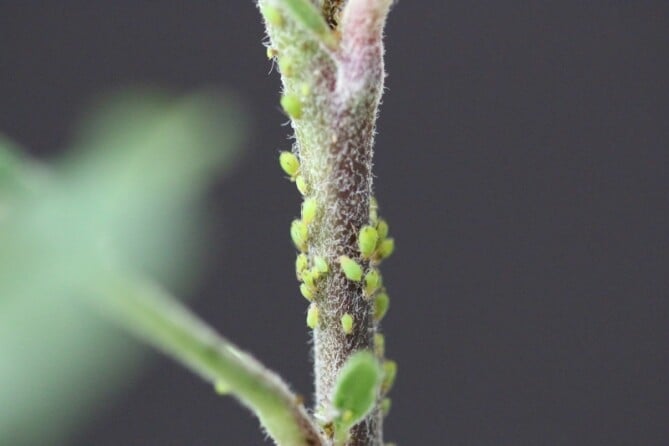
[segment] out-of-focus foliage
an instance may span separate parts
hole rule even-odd
[[[109,99],[90,113],[80,128],[68,154],[47,167],[24,156],[12,142],[0,137],[0,445],[64,444],[70,431],[99,399],[124,382],[137,367],[140,357],[133,343],[100,321],[75,297],[103,282],[103,273],[110,264],[120,264],[126,269],[143,271],[177,285],[192,275],[202,220],[200,201],[202,189],[222,172],[231,159],[239,142],[241,122],[230,102],[208,92],[177,99],[157,92],[129,91]]]

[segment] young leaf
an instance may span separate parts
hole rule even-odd
[[[297,22],[320,39],[327,47],[334,47],[336,44],[336,38],[334,34],[327,24],[320,12],[312,3],[307,0],[281,0],[277,2],[285,7]]]
[[[339,417],[337,421],[337,434],[339,438],[344,437],[350,428],[365,417],[374,406],[382,378],[382,374],[377,360],[371,352],[361,351],[351,356],[341,369],[335,385],[332,401],[333,405],[339,412]]]

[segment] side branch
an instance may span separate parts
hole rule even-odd
[[[114,319],[144,340],[186,365],[205,379],[215,384],[218,391],[231,394],[257,415],[262,425],[279,446],[320,446],[324,443],[299,399],[277,375],[267,369],[250,355],[238,349],[231,343],[217,334],[181,304],[154,284],[137,278],[117,275],[109,279],[102,289],[104,296],[93,302],[106,314],[110,314]],[[100,290],[96,289],[94,294],[99,294]]]

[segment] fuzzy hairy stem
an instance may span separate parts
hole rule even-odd
[[[305,410],[300,400],[277,375],[267,369],[250,355],[240,350],[231,343],[217,334],[187,309],[154,284],[126,274],[111,274],[105,281],[106,287],[89,290],[92,296],[102,294],[100,298],[90,299],[104,314],[113,318],[140,338],[183,363],[207,380],[216,385],[219,391],[232,394],[244,405],[254,412],[269,435],[281,446],[320,446],[325,444],[318,430]]]
[[[307,184],[306,197],[318,203],[319,212],[309,229],[306,251],[310,259],[324,257],[332,271],[318,286],[313,300],[319,311],[319,321],[313,332],[316,403],[316,412],[327,412],[330,408],[335,381],[346,360],[356,351],[373,349],[373,340],[377,328],[373,316],[373,301],[364,295],[362,283],[348,280],[339,268],[339,258],[344,255],[356,260],[367,271],[370,262],[360,256],[357,243],[360,229],[370,221],[370,202],[372,195],[372,159],[376,117],[384,80],[382,31],[390,4],[390,0],[323,0],[314,2],[323,12],[323,17],[340,37],[335,49],[327,41],[305,33],[303,28],[311,26],[292,19],[286,0],[260,0],[259,5],[264,14],[271,48],[276,52],[281,71],[284,94],[299,101],[301,114],[291,116],[296,142],[293,151],[299,156],[300,172]],[[347,446],[382,446],[382,417],[377,406],[365,419],[351,430]],[[352,315],[354,323],[351,333],[343,332],[341,319],[344,314]],[[266,8],[273,8],[286,15],[269,17]]]

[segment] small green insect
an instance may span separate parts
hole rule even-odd
[[[308,191],[309,191],[308,186],[305,179],[302,175],[298,174],[295,178],[295,180],[296,186],[298,190],[303,196],[307,195]]]
[[[354,320],[352,315],[348,313],[345,313],[341,318],[341,322],[342,328],[343,330],[346,335],[350,335],[353,331],[354,325]]]
[[[295,265],[295,269],[296,275],[298,280],[302,280],[302,276],[305,271],[307,270],[308,266],[308,259],[306,255],[307,254],[301,253],[296,257]]]
[[[376,253],[379,260],[382,260],[388,258],[394,252],[395,248],[395,243],[393,238],[386,238],[380,243]]]
[[[282,75],[286,77],[290,77],[294,76],[295,72],[295,63],[293,59],[287,56],[281,56],[278,61],[279,69]]]
[[[302,221],[307,225],[311,223],[315,218],[317,214],[318,210],[318,204],[315,198],[308,198],[303,202],[302,209]]]
[[[272,6],[265,3],[261,8],[261,13],[269,24],[274,26],[279,27],[283,25],[283,18],[280,11],[276,8]]]
[[[269,45],[266,49],[266,52],[267,58],[271,60],[271,59],[275,58],[279,54],[278,50],[270,46]]]
[[[229,394],[232,389],[230,385],[226,382],[222,380],[219,380],[215,382],[214,386],[215,392],[219,395],[225,395]]]
[[[378,235],[378,241],[382,241],[387,238],[389,232],[389,228],[388,224],[385,219],[379,219],[376,227]]]
[[[392,405],[391,399],[389,398],[384,398],[381,403],[380,406],[382,412],[384,416],[388,416],[389,413]]]
[[[371,197],[370,199],[369,208],[369,216],[370,222],[372,225],[376,225],[378,218],[378,208],[379,210],[378,202],[375,197]]]
[[[316,281],[317,281],[319,277],[319,273],[312,268],[307,270],[302,274],[302,278],[303,282],[311,288],[314,289],[316,288]]]
[[[347,279],[355,282],[359,282],[362,280],[363,270],[361,266],[354,260],[347,256],[340,256],[339,260],[342,270]]]
[[[378,239],[378,235],[377,231],[374,227],[370,226],[363,226],[360,230],[358,237],[358,246],[361,254],[363,258],[369,258],[373,253],[376,248],[377,243]]]
[[[303,113],[302,104],[299,98],[291,94],[287,93],[282,96],[280,102],[282,107],[287,114],[293,119],[300,119]]]
[[[383,394],[388,393],[392,387],[395,381],[397,372],[397,363],[392,360],[386,360],[383,364],[383,380],[381,386],[381,390]]]
[[[327,261],[321,256],[316,256],[314,259],[314,268],[319,272],[322,274],[327,274],[329,271],[329,267]]]
[[[296,155],[292,153],[287,151],[283,151],[280,155],[279,160],[280,165],[284,172],[292,178],[290,179],[294,179],[297,174],[299,173],[300,163]]]
[[[291,225],[290,230],[291,237],[297,249],[303,252],[306,251],[307,246],[308,230],[307,225],[303,221],[299,220],[294,220]]]
[[[309,307],[307,314],[307,317],[306,322],[308,327],[312,329],[316,328],[319,322],[319,312],[318,307],[313,302]]]
[[[383,292],[376,296],[374,303],[374,318],[377,322],[382,320],[388,310],[389,306],[389,297],[387,293]]]
[[[304,298],[310,301],[313,301],[314,297],[314,289],[307,284],[305,283],[301,283],[299,289],[300,287],[300,291]]]
[[[385,356],[385,339],[384,335],[380,333],[376,333],[374,336],[374,351],[377,357],[382,358]]]
[[[376,290],[381,286],[382,280],[380,273],[377,269],[371,269],[365,276],[364,281],[365,285],[364,290],[365,295],[369,297],[373,295]]]

